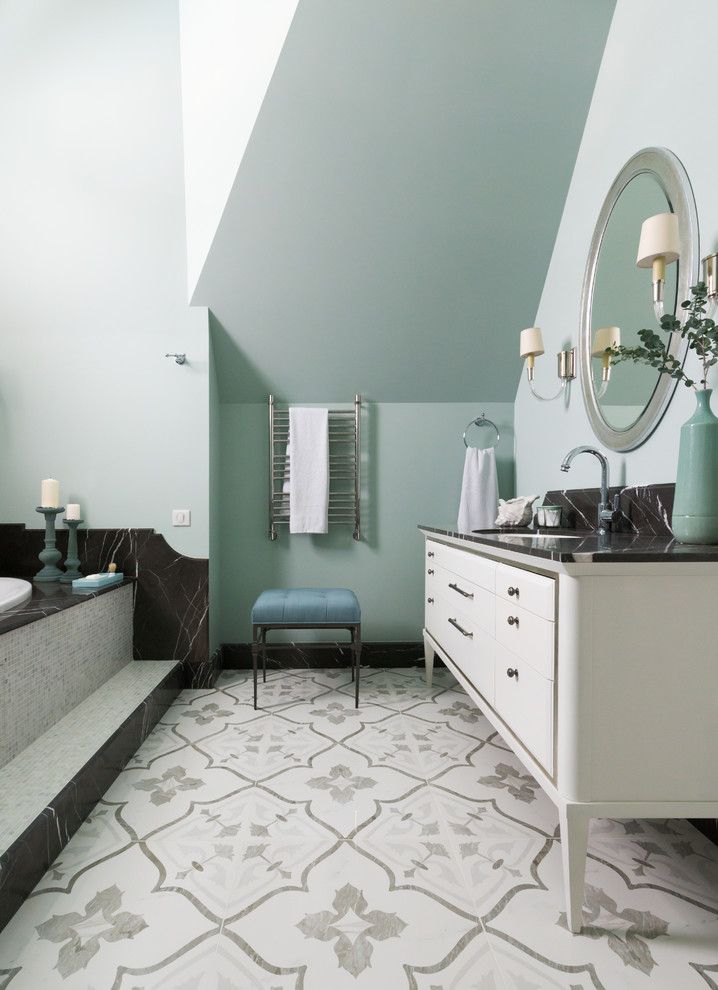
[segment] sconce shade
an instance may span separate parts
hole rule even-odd
[[[664,213],[656,215],[645,220],[642,225],[636,265],[641,268],[650,268],[657,257],[664,257],[666,265],[678,260],[680,254],[679,245],[678,216],[672,213]]]
[[[536,327],[531,327],[521,331],[520,340],[520,354],[521,358],[525,358],[544,354],[544,347],[540,328]]]
[[[590,355],[594,358],[602,358],[606,349],[620,346],[620,327],[603,327],[596,330],[594,337],[593,348]]]

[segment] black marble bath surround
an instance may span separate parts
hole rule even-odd
[[[119,572],[136,579],[133,654],[137,660],[173,660],[181,663],[186,687],[203,687],[212,684],[216,671],[216,660],[209,656],[208,560],[185,557],[171,548],[162,536],[149,529],[79,529],[77,533],[80,564],[83,574],[108,571],[110,563],[115,563]],[[32,580],[40,568],[38,556],[44,545],[44,530],[27,529],[23,524],[1,524],[0,529],[0,576],[18,577]],[[67,554],[67,530],[59,525],[56,531],[57,545],[64,559]],[[62,585],[47,584],[48,588],[62,589]]]

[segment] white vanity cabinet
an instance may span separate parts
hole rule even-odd
[[[679,555],[661,562],[619,560],[566,562],[426,529],[424,634],[427,680],[431,679],[434,656],[437,652],[559,809],[569,927],[580,931],[589,820],[593,817],[676,817],[709,818],[718,816],[718,651],[713,623],[718,592],[718,562],[681,562]]]

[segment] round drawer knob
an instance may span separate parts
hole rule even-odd
[[[512,626],[519,626],[519,618],[514,616],[509,616],[507,619],[508,624]]]
[[[432,568],[428,569],[428,573],[429,575],[433,575],[434,573],[434,569],[430,569]]]
[[[428,557],[434,557],[434,555],[435,555],[433,551],[428,551]]]
[[[432,597],[428,597],[430,598],[427,598],[427,602],[431,604],[432,603],[434,603],[434,599]]]
[[[507,670],[507,674],[509,678],[510,678],[514,677],[518,679],[519,673],[518,669],[514,668],[508,668]]]
[[[516,587],[509,587],[508,590],[508,595],[512,597],[514,596],[518,597],[519,595],[519,589]]]

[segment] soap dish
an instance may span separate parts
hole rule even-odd
[[[112,572],[92,574],[72,581],[72,591],[78,593],[88,592],[104,588],[118,583],[122,581],[124,577],[123,573]]]

